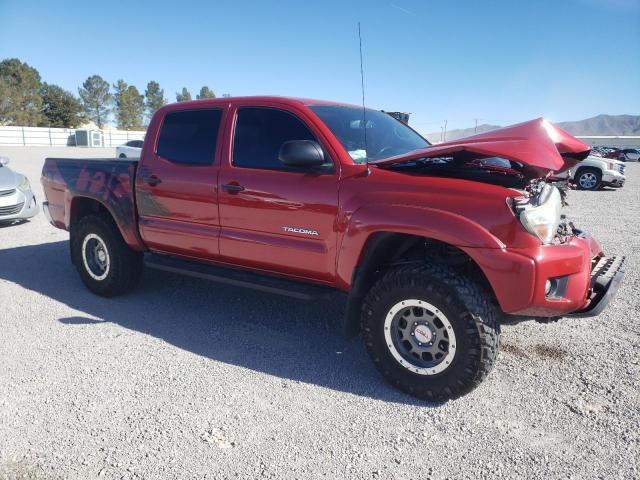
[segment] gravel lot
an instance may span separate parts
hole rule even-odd
[[[384,384],[369,360],[359,339],[345,342],[331,324],[342,316],[341,304],[311,304],[154,271],[145,273],[143,286],[132,294],[109,300],[94,296],[85,289],[68,259],[67,233],[50,227],[42,214],[29,222],[0,229],[0,478],[390,478],[638,478],[640,413],[639,374],[640,164],[627,164],[628,182],[624,189],[570,193],[568,216],[599,239],[607,251],[628,255],[627,278],[614,303],[599,318],[570,320],[548,325],[529,323],[503,328],[503,349],[496,368],[480,388],[460,400],[441,405],[421,403]],[[42,200],[39,176],[44,156],[111,156],[114,149],[98,149],[0,147],[0,155],[10,155],[12,168],[27,174]]]

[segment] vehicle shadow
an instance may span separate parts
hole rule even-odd
[[[17,220],[6,220],[0,221],[0,228],[5,228],[13,226],[16,226],[24,224],[28,222],[28,220],[24,219],[19,219]]]
[[[435,407],[441,404],[419,401],[396,390],[386,384],[371,363],[359,338],[347,341],[340,336],[339,324],[344,312],[344,299],[337,295],[335,300],[312,303],[154,270],[147,270],[140,288],[130,294],[110,299],[95,296],[84,287],[69,260],[68,241],[0,249],[0,279],[6,280],[65,304],[81,314],[56,320],[71,328],[87,325],[98,325],[108,322],[161,339],[174,346],[204,357],[295,381],[308,383],[386,401]]]

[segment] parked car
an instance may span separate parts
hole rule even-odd
[[[139,161],[46,158],[41,179],[47,199],[44,210],[53,226],[70,231],[71,258],[87,288],[101,296],[114,296],[137,286],[144,266],[305,299],[337,293],[347,296],[343,330],[349,337],[360,332],[373,363],[392,385],[416,397],[440,401],[458,397],[475,388],[491,370],[498,354],[500,325],[534,318],[543,321],[599,315],[614,295],[624,275],[624,257],[606,255],[596,240],[561,216],[562,191],[545,181],[550,172],[564,170],[588,155],[589,147],[560,129],[541,119],[432,146],[411,128],[383,112],[367,109],[364,123],[362,107],[322,101],[271,97],[247,97],[199,100],[164,106],[153,115]],[[311,361],[301,351],[300,362]]]
[[[5,157],[0,157],[0,222],[5,222],[31,218],[38,213],[38,206],[27,177],[12,170],[8,167],[9,159]]]
[[[625,172],[625,163],[620,161],[591,155],[569,170],[554,175],[556,179],[567,179],[573,181],[578,189],[585,190],[598,190],[603,186],[622,187],[626,181]]]
[[[631,161],[635,162],[639,160],[640,156],[640,150],[631,148],[627,148],[625,149],[621,149],[612,151],[605,154],[604,157],[619,160],[624,162]]]
[[[610,147],[602,146],[593,146],[590,155],[594,156],[603,157],[612,151],[617,150],[615,149]]]
[[[116,147],[116,156],[119,158],[140,158],[141,151],[143,144],[143,140],[131,140],[124,144]]]

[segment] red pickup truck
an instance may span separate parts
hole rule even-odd
[[[324,101],[273,97],[205,99],[165,106],[156,112],[147,131],[140,160],[46,158],[41,178],[47,199],[43,209],[53,225],[69,231],[71,258],[87,288],[101,296],[121,294],[138,285],[143,266],[171,271],[302,298],[315,298],[340,291],[348,296],[343,328],[348,336],[361,332],[369,354],[384,377],[397,388],[421,398],[445,400],[463,395],[479,384],[491,369],[498,353],[500,325],[528,319],[544,320],[598,315],[614,295],[624,275],[624,257],[606,256],[598,243],[560,215],[564,200],[563,189],[551,181],[551,174],[567,169],[588,155],[589,147],[542,119],[433,146],[409,127],[381,111]]]

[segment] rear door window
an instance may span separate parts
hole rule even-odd
[[[184,110],[167,113],[165,117],[159,135],[156,152],[161,157],[174,163],[197,165],[211,165],[214,160],[219,129],[222,116],[222,109],[199,109],[195,110]]]

